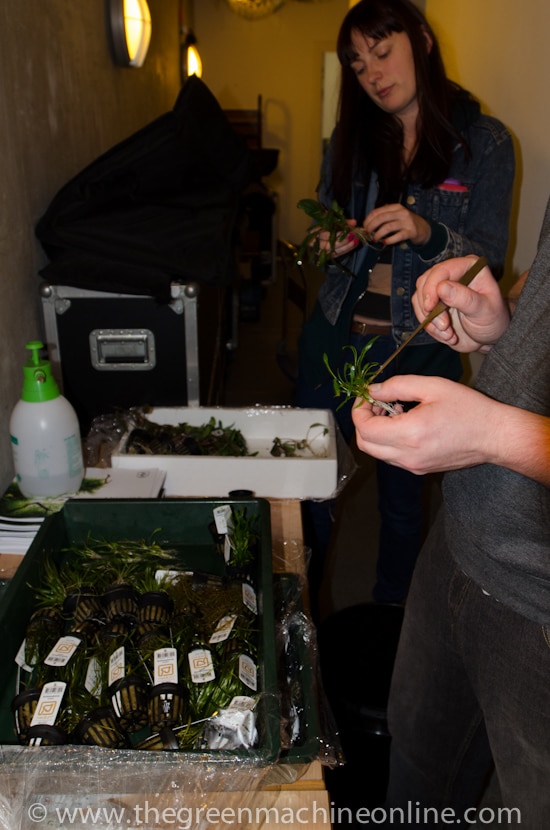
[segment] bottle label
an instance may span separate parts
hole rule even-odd
[[[74,434],[64,439],[67,455],[67,460],[69,475],[72,478],[81,474],[83,468],[82,459],[81,443],[77,436]]]

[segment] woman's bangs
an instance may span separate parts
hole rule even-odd
[[[338,43],[337,48],[338,57],[342,66],[350,66],[357,58],[357,54],[354,46],[352,40],[353,35],[357,33],[367,39],[378,41],[382,40],[389,36],[392,32],[399,32],[403,31],[404,27],[396,21],[386,18],[382,19],[378,19],[368,22],[364,21],[355,23],[351,25],[346,33],[341,32],[341,36]]]

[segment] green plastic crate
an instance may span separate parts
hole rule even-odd
[[[61,565],[67,547],[91,539],[111,541],[153,539],[157,543],[175,550],[182,568],[220,575],[225,573],[225,563],[215,547],[209,528],[215,507],[222,505],[246,506],[248,517],[256,517],[260,536],[256,578],[259,628],[259,657],[258,676],[259,690],[262,694],[257,719],[259,742],[253,749],[232,751],[231,755],[240,754],[268,763],[277,759],[280,749],[280,741],[273,594],[270,504],[264,499],[206,499],[170,499],[136,500],[112,499],[68,500],[61,511],[46,519],[3,596],[0,603],[0,663],[2,670],[0,693],[0,745],[17,745],[11,705],[15,693],[17,668],[14,658],[23,641],[26,625],[36,606],[33,588],[39,584],[42,564],[47,556]],[[198,749],[194,754],[199,757],[204,753]]]

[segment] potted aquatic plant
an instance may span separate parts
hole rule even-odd
[[[257,516],[248,517],[246,505],[241,508],[233,507],[231,516],[230,525],[227,535],[227,540],[229,548],[229,556],[226,567],[228,575],[233,578],[251,581],[254,566],[256,559],[259,536],[257,528]]]

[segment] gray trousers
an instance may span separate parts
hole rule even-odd
[[[404,622],[392,680],[388,714],[392,743],[387,809],[394,808],[393,826],[399,826],[400,810],[409,818],[402,826],[431,826],[445,808],[456,811],[453,823],[459,826],[476,820],[475,809],[494,762],[504,807],[499,824],[539,830],[550,825],[550,630],[515,613],[483,591],[458,568],[447,550],[441,512],[418,559],[406,606]],[[481,827],[489,816],[487,811],[479,817]]]

